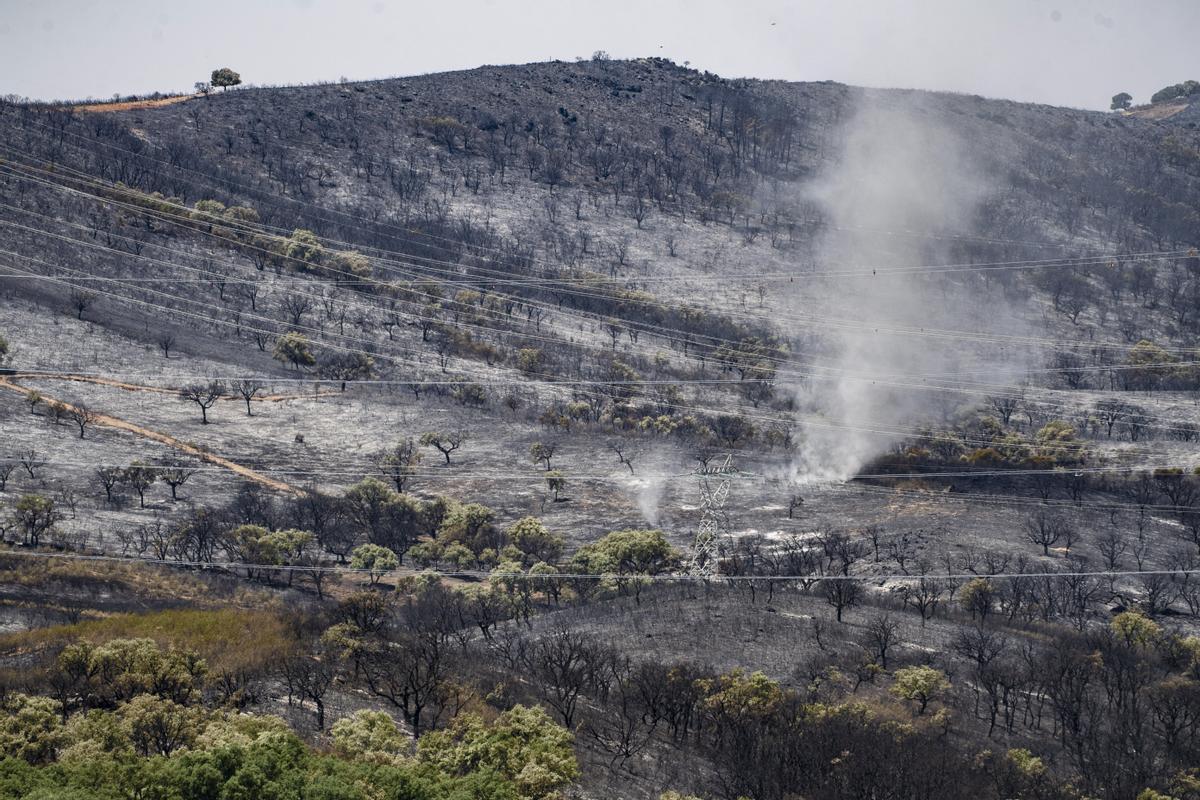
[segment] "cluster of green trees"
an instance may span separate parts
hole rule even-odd
[[[1178,98],[1185,98],[1193,95],[1200,94],[1200,82],[1193,80],[1187,80],[1180,83],[1167,86],[1159,90],[1152,95],[1151,102],[1156,103]]]
[[[332,728],[333,753],[314,752],[280,718],[205,707],[191,702],[179,702],[157,693],[140,693],[102,708],[66,715],[52,698],[14,694],[4,698],[0,732],[0,798],[65,797],[100,800],[119,796],[210,800],[241,798],[245,800],[435,800],[550,800],[579,776],[570,733],[550,720],[541,709],[518,706],[485,720],[475,713],[460,714],[444,729],[422,737],[415,747],[387,713],[362,711],[341,720]],[[117,673],[113,681],[121,681],[128,673]]]

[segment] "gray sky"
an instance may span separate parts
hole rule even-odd
[[[1200,0],[605,0],[467,0],[400,2],[377,0],[0,0],[0,92],[42,99],[65,99],[188,89],[218,66],[232,66],[251,84],[279,84],[408,75],[493,64],[570,59],[604,49],[616,57],[661,55],[727,76],[840,81],[853,84],[951,90],[1077,107],[1106,108],[1112,94],[1128,90],[1139,103],[1164,85],[1200,76],[1195,37],[1200,28]]]

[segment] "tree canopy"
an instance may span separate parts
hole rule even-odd
[[[241,79],[240,74],[227,67],[222,67],[212,71],[210,81],[212,86],[224,89],[241,84]]]

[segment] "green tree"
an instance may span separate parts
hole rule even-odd
[[[136,750],[143,755],[154,755],[169,756],[174,752],[194,744],[204,711],[200,709],[186,707],[171,700],[148,694],[141,694],[119,707],[118,714]]]
[[[57,703],[50,698],[11,693],[0,702],[0,754],[25,760],[33,765],[52,761],[64,739],[61,723],[61,714]]]
[[[1110,109],[1114,111],[1121,110],[1125,110],[1130,108],[1132,103],[1132,96],[1128,93],[1122,92],[1113,96],[1111,100]]]
[[[14,505],[13,514],[14,520],[23,533],[26,545],[36,548],[40,543],[42,537],[52,532],[63,517],[56,507],[54,500],[39,494],[29,493],[18,499]]]
[[[388,507],[396,499],[396,494],[385,484],[373,477],[368,477],[348,488],[344,495],[346,510],[351,519],[368,539],[375,541],[384,538],[386,528],[388,524]]]
[[[541,350],[534,348],[521,348],[517,354],[516,365],[518,370],[524,374],[531,376],[537,375],[542,369],[544,357]]]
[[[471,549],[474,553],[479,554],[486,549],[498,550],[503,544],[503,536],[494,523],[495,511],[479,503],[461,504],[456,503],[449,508],[438,529],[438,539],[446,543],[461,542]]]
[[[630,574],[651,575],[658,574],[670,568],[678,560],[678,554],[669,544],[661,530],[622,530],[608,533],[598,541],[581,548],[572,561],[573,565],[591,574]]]
[[[290,364],[297,370],[302,366],[313,366],[316,362],[309,341],[306,337],[297,332],[288,332],[280,336],[276,343],[273,353],[273,358],[282,363]]]
[[[453,570],[462,572],[473,569],[476,565],[478,560],[477,554],[461,542],[452,542],[441,551],[440,559]]]
[[[1127,376],[1132,388],[1150,391],[1157,387],[1173,371],[1176,358],[1164,348],[1149,340],[1141,339],[1129,349],[1125,360],[1130,369]]]
[[[222,67],[212,71],[210,78],[211,85],[226,90],[230,87],[241,84],[241,78],[238,73],[227,67]]]
[[[334,273],[333,277],[340,282],[365,282],[372,276],[372,269],[369,259],[364,255],[356,251],[339,251],[333,256],[331,268]]]
[[[1162,628],[1156,623],[1137,611],[1126,611],[1116,615],[1110,623],[1111,630],[1121,641],[1132,647],[1148,648],[1160,641],[1162,634]]]
[[[427,432],[420,437],[419,442],[420,446],[432,447],[440,451],[443,455],[448,466],[451,462],[451,453],[459,449],[470,437],[465,431],[457,430],[455,431],[439,431]]]
[[[174,648],[164,650],[151,638],[118,638],[99,644],[84,640],[67,646],[60,652],[57,662],[58,669],[65,675],[89,676],[84,686],[77,687],[82,705],[112,707],[142,694],[153,694],[180,704],[186,704],[195,701],[208,670],[207,663],[191,650]]]
[[[1156,103],[1170,100],[1178,98],[1188,97],[1194,94],[1200,93],[1200,82],[1193,80],[1188,80],[1177,84],[1167,86],[1154,93],[1151,98],[1151,103]]]
[[[977,617],[983,622],[992,610],[997,594],[995,586],[985,578],[977,577],[966,583],[958,592],[958,599],[963,608],[970,613],[973,620]]]
[[[9,351],[9,345],[6,339],[0,334],[0,365],[4,362],[8,355]]]
[[[530,446],[529,452],[532,460],[536,463],[541,463],[548,472],[551,468],[551,461],[557,449],[555,444],[551,443],[536,442]]]
[[[360,760],[378,763],[401,763],[411,748],[412,739],[402,731],[391,716],[384,712],[363,709],[337,721],[331,728],[334,751],[338,756],[350,760]]]
[[[928,703],[948,689],[950,685],[944,673],[932,667],[921,665],[901,668],[896,670],[894,683],[890,689],[891,693],[902,699],[916,703],[916,714],[921,716],[925,713]]]
[[[244,562],[248,578],[268,576],[281,570],[269,570],[264,567],[284,567],[297,564],[315,539],[314,535],[305,531],[290,529],[272,531],[258,525],[244,524],[234,529],[228,539],[228,545],[239,560]],[[285,570],[290,585],[293,571]]]
[[[406,484],[413,476],[422,459],[422,454],[417,449],[411,438],[399,442],[376,456],[375,463],[380,474],[394,483],[396,492],[403,492]]]
[[[756,720],[769,718],[777,712],[785,701],[785,693],[780,684],[758,671],[747,675],[743,670],[737,669],[716,678],[699,680],[698,686],[704,693],[703,708],[717,719],[720,727],[742,727]]]
[[[432,116],[422,120],[423,126],[427,129],[434,140],[446,146],[448,152],[454,152],[458,140],[465,131],[464,125],[455,118],[448,116]]]
[[[580,548],[570,562],[570,568],[575,571],[593,575],[616,575],[615,586],[622,592],[632,590],[636,601],[640,603],[640,593],[647,581],[645,576],[655,575],[669,570],[678,560],[678,553],[670,546],[662,532],[657,530],[625,530],[610,532],[596,542]]]
[[[191,213],[192,218],[202,220],[210,220],[221,217],[226,210],[226,206],[219,201],[212,199],[203,199],[198,201],[194,204],[195,212]]]
[[[553,563],[561,556],[564,544],[563,537],[549,531],[543,523],[535,517],[528,516],[515,521],[507,530],[507,538],[525,557],[524,561],[534,562],[541,561]]]
[[[284,248],[284,256],[299,268],[306,270],[310,269],[320,261],[325,252],[318,237],[312,231],[304,229],[295,229],[292,235],[286,241]]]
[[[385,547],[367,542],[353,550],[350,566],[354,569],[367,570],[371,585],[376,585],[383,575],[399,567],[399,559],[393,551]]]
[[[492,773],[511,783],[519,800],[547,800],[558,797],[560,791],[578,778],[579,770],[572,746],[573,734],[554,722],[541,708],[516,705],[489,724],[474,713],[459,714],[445,729],[428,733],[418,741],[417,764],[448,776],[463,776],[479,772]]]
[[[374,358],[361,353],[335,353],[324,359],[319,371],[321,377],[340,382],[341,391],[345,392],[347,382],[370,379],[374,373]]]

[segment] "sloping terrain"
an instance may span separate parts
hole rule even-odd
[[[302,655],[336,667],[318,699],[297,689],[295,666],[247,656],[245,685],[203,691],[291,717],[317,742],[331,721],[366,707],[393,711],[414,734],[463,710],[543,703],[575,734],[582,797],[654,797],[671,788],[713,797],[874,796],[860,758],[832,770],[815,745],[847,741],[846,753],[890,747],[906,773],[871,773],[907,797],[1068,797],[1070,791],[1122,799],[1152,785],[1165,791],[1200,752],[1193,632],[1200,609],[1200,429],[1195,391],[1200,387],[1200,134],[1171,120],[1070,110],[961,95],[738,80],[649,59],[508,66],[373,82],[239,90],[150,106],[102,109],[0,104],[0,356],[0,494],[9,558],[117,558],[164,580],[186,569],[226,596],[230,579],[300,611],[286,623]],[[41,627],[111,614],[120,602],[58,605],[4,584],[11,626]],[[706,512],[723,531],[716,563],[691,564],[693,539]],[[411,668],[404,692],[382,666],[395,647],[436,656]],[[375,571],[357,547],[384,546],[403,563]],[[33,656],[20,636],[0,649],[12,668]],[[728,478],[728,500],[716,509],[701,496]],[[949,682],[915,691],[926,667]],[[739,717],[738,691],[762,701]],[[699,584],[684,577],[708,569],[724,577]]]

